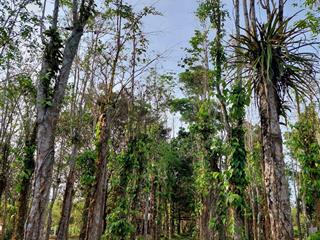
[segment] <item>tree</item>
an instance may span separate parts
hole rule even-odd
[[[37,95],[37,122],[38,126],[37,133],[37,151],[34,186],[32,198],[31,207],[27,221],[25,225],[25,232],[24,239],[33,240],[43,239],[42,233],[44,226],[45,214],[49,196],[49,192],[51,184],[52,171],[54,162],[54,147],[55,131],[63,99],[65,94],[65,90],[71,67],[79,45],[80,40],[83,34],[84,28],[89,18],[92,14],[94,4],[93,0],[86,1],[82,0],[79,7],[76,0],[73,4],[73,29],[71,34],[67,40],[66,40],[63,53],[60,50],[63,44],[58,31],[58,22],[59,0],[56,0],[55,3],[51,28],[46,31],[47,39],[45,43],[44,55],[38,82]]]
[[[311,53],[300,53],[298,49],[304,46],[303,40],[297,40],[300,34],[304,34],[304,31],[296,27],[290,28],[289,23],[291,19],[284,19],[281,15],[281,10],[277,11],[276,9],[269,15],[267,23],[263,24],[256,23],[254,12],[254,2],[251,7],[252,16],[250,29],[246,29],[247,35],[241,35],[240,40],[241,48],[241,62],[245,65],[249,64],[249,71],[251,75],[250,83],[258,101],[261,124],[262,143],[264,167],[263,168],[267,198],[271,227],[271,235],[272,239],[293,239],[293,233],[289,195],[288,183],[285,174],[285,166],[283,154],[282,139],[280,124],[280,115],[285,113],[285,97],[290,88],[298,90],[301,94],[312,91],[312,84],[314,81],[314,67],[313,69],[314,55]]]
[[[314,105],[309,105],[304,112],[300,114],[298,121],[292,126],[292,130],[286,134],[287,138],[286,145],[288,146],[292,156],[294,158],[298,161],[301,169],[301,195],[306,205],[308,217],[318,229],[320,226],[320,221],[319,214],[320,208],[319,181],[319,160],[320,148],[318,136],[318,132],[319,118]]]
[[[226,153],[222,146],[221,132],[228,116],[224,117],[222,106],[221,111],[215,109],[223,105],[226,107],[225,102],[219,106],[216,101],[212,97],[213,93],[210,87],[217,82],[210,80],[216,77],[215,72],[209,68],[210,64],[215,61],[216,58],[210,57],[209,53],[215,51],[215,42],[209,42],[209,31],[205,27],[204,31],[197,30],[190,41],[191,48],[186,50],[188,55],[183,61],[182,66],[187,70],[179,75],[179,80],[182,84],[184,92],[187,97],[182,99],[176,99],[172,101],[171,106],[172,110],[180,112],[182,119],[190,125],[189,130],[193,140],[196,144],[192,148],[194,152],[193,159],[194,176],[196,195],[196,204],[198,208],[198,235],[200,239],[212,239],[217,234],[220,239],[224,239],[226,232],[224,221],[226,213],[224,210],[225,205],[224,184],[224,177],[222,173],[222,164],[219,164]],[[199,18],[202,19],[208,14],[208,5],[200,5],[198,10]]]

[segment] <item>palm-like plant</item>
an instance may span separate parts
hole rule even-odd
[[[279,102],[279,107],[282,107],[287,93],[290,97],[289,89],[293,89],[302,95],[315,95],[315,91],[317,84],[315,76],[315,65],[317,58],[313,52],[303,52],[300,50],[306,50],[307,46],[311,47],[316,43],[307,40],[308,29],[302,29],[297,26],[293,28],[289,28],[289,24],[294,16],[280,23],[277,13],[273,12],[267,23],[257,25],[257,33],[255,34],[245,29],[247,35],[240,35],[240,54],[241,64],[244,64],[251,81],[252,87],[256,94],[260,86],[269,81],[275,89]]]
[[[246,70],[249,81],[250,87],[254,91],[258,105],[260,115],[263,147],[263,167],[268,206],[270,217],[272,239],[293,239],[293,230],[291,220],[291,216],[288,185],[285,175],[285,165],[283,155],[282,142],[282,138],[279,119],[281,114],[284,113],[286,96],[290,96],[290,89],[294,90],[300,94],[305,95],[314,94],[317,84],[315,78],[315,69],[316,57],[314,53],[301,51],[315,44],[307,41],[307,30],[296,27],[290,28],[289,24],[292,18],[284,20],[279,20],[279,14],[275,11],[270,16],[267,24],[257,24],[257,28],[253,31],[247,30],[245,35],[241,35],[239,40],[240,44],[239,48],[240,60]]]

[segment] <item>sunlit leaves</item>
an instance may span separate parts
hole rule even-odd
[[[301,166],[302,184],[301,188],[302,194],[305,198],[305,200],[308,210],[309,215],[313,214],[314,208],[314,204],[320,198],[320,194],[319,190],[320,186],[320,146],[317,138],[319,131],[320,121],[315,109],[315,106],[311,105],[306,108],[305,112],[300,115],[298,121],[291,127],[291,131],[286,134],[286,144],[290,151],[291,156],[297,160]]]
[[[86,189],[94,183],[95,177],[95,163],[94,165],[96,158],[96,151],[91,150],[87,150],[80,154],[79,155],[76,160],[77,165],[79,169],[80,175],[80,182]]]
[[[314,95],[316,83],[315,80],[315,74],[317,58],[313,53],[305,50],[304,47],[309,46],[313,46],[314,42],[308,40],[304,37],[308,30],[296,27],[290,28],[291,17],[280,24],[276,11],[267,23],[258,26],[258,35],[254,36],[249,33],[240,37],[240,62],[246,69],[250,83],[256,94],[261,84],[268,82],[272,82],[278,96],[281,106],[285,101],[285,97],[290,93],[289,90],[293,89],[303,96],[308,95]]]

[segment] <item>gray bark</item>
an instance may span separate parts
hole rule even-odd
[[[110,115],[107,111],[107,113],[101,115],[99,121],[100,133],[99,140],[98,155],[96,169],[96,181],[93,187],[93,192],[88,212],[88,216],[86,225],[86,229],[85,240],[100,240],[103,233],[104,227],[104,222],[107,188],[107,169],[106,171],[109,150],[108,141],[110,137],[110,124],[111,122]]]
[[[20,183],[21,188],[17,202],[17,215],[15,221],[14,231],[12,240],[16,240],[23,239],[24,228],[24,224],[27,217],[28,211],[28,205],[30,196],[32,176],[34,171],[34,152],[36,144],[36,140],[37,126],[35,123],[31,135],[27,134],[25,142],[25,148],[26,148],[23,159],[23,169],[25,173]]]
[[[78,146],[77,143],[73,143],[71,156],[70,165],[70,170],[67,179],[66,187],[63,200],[63,205],[61,211],[61,216],[57,233],[57,239],[61,240],[65,240],[68,239],[68,230],[72,207],[72,203],[74,192],[75,169],[75,161],[77,154],[78,150]]]
[[[149,196],[147,193],[146,196],[145,206],[144,213],[144,222],[143,220],[144,226],[144,239],[147,240],[148,238],[148,231],[149,215]]]
[[[64,95],[72,64],[78,48],[81,37],[83,33],[83,29],[89,16],[86,15],[91,9],[93,1],[89,1],[88,9],[83,9],[82,14],[86,16],[80,16],[81,22],[74,22],[74,27],[70,36],[67,40],[64,48],[62,66],[60,70],[57,82],[54,88],[54,92],[52,102],[52,106],[45,106],[42,102],[46,99],[44,86],[41,80],[38,84],[37,101],[37,114],[38,130],[37,137],[38,141],[34,183],[34,189],[30,212],[25,227],[24,240],[41,240],[42,238],[40,233],[44,227],[45,211],[48,205],[49,195],[49,190],[51,186],[52,178],[52,172],[54,160],[54,151],[55,131]],[[49,72],[50,68],[49,62],[44,57],[40,77]]]
[[[282,145],[282,138],[279,121],[279,103],[276,95],[276,91],[270,82],[271,81],[266,81],[261,87],[259,91],[261,126],[262,133],[264,173],[264,177],[269,215],[270,219],[271,233],[270,239],[275,240],[284,240],[293,239],[293,230],[289,197],[289,192],[288,183],[285,174],[285,166]]]
[[[50,204],[48,210],[47,226],[45,230],[44,228],[44,232],[43,235],[45,240],[49,240],[51,232],[52,220],[52,212],[53,208],[57,195],[58,191],[58,187],[60,183],[59,178],[58,179],[58,180],[53,188],[52,193],[53,191],[52,197],[50,201]]]

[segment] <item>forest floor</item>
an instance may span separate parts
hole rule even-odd
[[[176,236],[171,240],[192,240],[192,237],[190,236],[182,235],[178,235],[180,236]],[[71,240],[78,240],[78,237],[77,236],[73,236],[68,238]],[[56,240],[56,237],[54,236],[50,236],[50,240]]]
[[[181,235],[182,236],[177,236],[174,238],[172,239],[175,240],[192,240],[192,237],[191,236]]]

